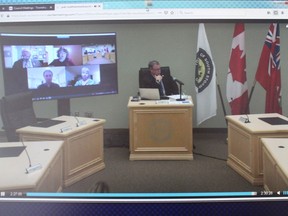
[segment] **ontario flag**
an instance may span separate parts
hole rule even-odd
[[[277,113],[282,114],[281,99],[281,85],[280,62],[280,42],[279,23],[272,23],[270,25],[268,33],[264,44],[259,62],[257,71],[255,76],[255,80],[259,82],[262,87],[266,90],[266,94],[265,113]]]
[[[246,73],[246,64],[245,41],[245,32],[243,23],[237,23],[235,25],[233,37],[229,66],[227,77],[226,93],[227,99],[230,105],[231,109],[231,115],[245,114],[249,113],[248,87]]]

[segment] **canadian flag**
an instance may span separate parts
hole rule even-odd
[[[246,73],[246,65],[245,42],[245,32],[243,23],[237,23],[235,25],[233,38],[232,43],[231,53],[227,78],[226,92],[227,98],[231,108],[231,115],[245,114],[249,113],[249,109],[248,104],[249,103],[248,96],[248,87]]]

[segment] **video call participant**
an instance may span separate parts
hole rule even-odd
[[[158,88],[159,90],[160,96],[179,94],[178,87],[174,80],[172,76],[169,76],[161,74],[161,68],[160,64],[157,60],[153,60],[148,63],[148,68],[150,72],[146,77],[145,76],[141,82],[143,88]]]
[[[53,77],[53,73],[50,69],[46,69],[43,73],[43,76],[45,80],[45,83],[42,84],[38,86],[38,89],[53,89],[61,87],[56,83],[53,83],[52,81]]]
[[[90,78],[90,72],[89,68],[85,67],[83,67],[81,71],[81,78],[83,79],[78,80],[75,84],[75,86],[80,86],[91,85],[95,85],[96,83],[95,81]]]
[[[13,65],[13,69],[22,69],[26,68],[41,67],[42,65],[40,61],[36,59],[31,59],[31,52],[27,49],[23,49],[21,53],[21,59],[17,60]]]
[[[57,51],[57,56],[58,58],[53,60],[49,65],[50,66],[74,66],[74,64],[69,58],[69,53],[67,49],[63,47],[60,47]]]
[[[9,94],[20,93],[18,92],[28,91],[27,74],[27,70],[29,70],[29,68],[37,67],[41,67],[42,65],[40,61],[31,57],[31,53],[29,49],[23,48],[21,51],[21,57],[19,60],[15,61],[12,67],[12,71],[6,74],[5,78],[5,82],[10,82],[15,84],[8,88],[10,89],[6,89]]]

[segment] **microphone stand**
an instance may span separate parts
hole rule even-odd
[[[184,97],[183,99],[182,96],[182,85],[184,84],[180,83],[179,82],[180,94],[180,98],[176,99],[176,101],[185,101]]]

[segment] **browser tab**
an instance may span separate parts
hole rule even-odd
[[[22,11],[36,11],[51,10],[55,10],[55,5],[53,4],[27,4],[23,5],[0,5],[1,11],[17,12]]]

